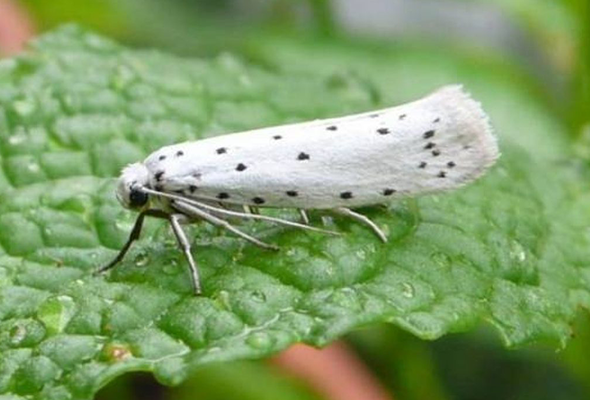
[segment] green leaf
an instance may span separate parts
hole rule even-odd
[[[434,54],[391,49],[386,52],[317,43],[306,46],[283,42],[260,42],[255,50],[265,67],[248,64],[229,54],[210,60],[181,59],[153,51],[132,51],[71,25],[37,39],[28,55],[0,62],[0,392],[12,398],[86,399],[115,377],[127,371],[151,371],[164,384],[177,384],[198,366],[213,362],[267,356],[299,340],[320,346],[359,326],[386,320],[427,340],[449,333],[468,330],[485,321],[495,326],[506,344],[512,346],[546,340],[564,346],[577,308],[590,306],[589,248],[585,222],[589,218],[588,196],[582,189],[579,171],[570,165],[567,135],[547,110],[502,74],[486,74]],[[283,248],[278,253],[262,251],[210,226],[198,225],[191,230],[206,294],[193,297],[186,265],[165,223],[149,221],[141,241],[109,276],[92,277],[91,272],[112,258],[128,236],[135,215],[119,206],[114,196],[114,179],[121,167],[166,144],[238,130],[367,110],[413,97],[452,80],[464,80],[490,113],[500,136],[503,155],[498,165],[482,180],[457,192],[396,202],[388,207],[363,210],[389,233],[390,241],[384,245],[364,228],[344,219],[312,213],[314,223],[343,231],[342,237],[331,237],[261,224],[245,224],[244,229]],[[287,210],[278,212],[294,219],[298,215]]]

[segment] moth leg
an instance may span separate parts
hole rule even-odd
[[[350,217],[358,222],[367,226],[384,242],[387,242],[387,238],[385,234],[377,225],[367,217],[361,214],[344,207],[334,208],[333,211],[338,214]]]
[[[309,225],[310,221],[306,211],[303,209],[298,209],[298,211],[300,215],[302,223],[306,225]]]
[[[279,218],[276,218],[260,214],[256,214],[244,213],[235,211],[219,209],[209,205],[191,200],[189,204],[202,210],[209,210],[216,214],[218,214],[246,219],[267,221],[270,222],[316,232],[333,235],[341,235],[337,232],[336,232],[315,227],[301,223]]]
[[[141,212],[140,212],[135,222],[127,241],[117,255],[111,262],[95,271],[93,275],[97,275],[106,271],[112,268],[121,262],[135,240],[139,239],[143,225],[144,220],[146,216],[150,216],[158,218],[168,218],[168,214],[162,211],[158,210],[146,210]]]
[[[199,274],[197,265],[192,255],[190,243],[179,221],[186,217],[181,214],[173,214],[169,216],[170,224],[178,242],[188,262],[190,270],[194,293],[197,295],[201,295],[201,288]]]
[[[221,215],[246,219],[262,220],[279,224],[332,235],[341,235],[337,232],[331,231],[314,227],[296,222],[259,214],[250,213],[246,210],[251,210],[250,207],[245,208],[246,212],[240,212],[218,208],[211,205],[199,202],[193,199],[189,199],[168,193],[157,192],[146,188],[142,188],[143,192],[157,196],[168,198],[194,208],[198,208],[201,212],[205,212],[210,215],[208,211],[210,211],[215,215]]]
[[[226,221],[210,214],[183,201],[175,200],[172,203],[175,208],[182,213],[202,219],[216,226],[221,227],[254,244],[266,249],[278,250],[278,247],[273,245],[268,244],[239,230]]]
[[[246,214],[251,214],[252,212],[251,208],[249,207],[251,206],[246,205],[242,205],[243,211]]]

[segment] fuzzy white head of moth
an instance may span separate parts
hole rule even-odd
[[[123,207],[136,210],[144,207],[148,204],[149,198],[148,194],[138,189],[147,186],[149,182],[149,171],[143,163],[133,163],[124,168],[118,182],[116,190],[116,197]]]

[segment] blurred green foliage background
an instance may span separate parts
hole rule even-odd
[[[301,68],[330,68],[330,54],[318,55],[330,47],[340,54],[361,49],[369,54],[387,54],[393,57],[431,57],[449,68],[470,65],[463,71],[469,80],[484,80],[493,75],[500,75],[529,92],[554,113],[554,117],[567,128],[582,159],[587,163],[590,152],[590,2],[586,0],[462,0],[430,1],[346,0],[167,0],[22,0],[41,32],[72,20],[135,47],[155,47],[178,54],[206,57],[229,51],[240,55],[250,61],[273,69],[272,57],[289,57],[290,48],[310,57],[292,59]],[[576,337],[565,350],[555,353],[553,349],[535,348],[513,351],[502,348],[497,337],[485,329],[466,334],[448,336],[435,342],[424,342],[391,326],[373,327],[350,335],[347,339],[397,399],[590,399],[590,324],[584,312],[575,327]],[[219,365],[201,370],[182,386],[172,389],[161,387],[146,375],[126,375],[100,392],[100,399],[320,399],[302,383],[288,377],[265,361]],[[428,88],[429,83],[407,82],[414,92],[424,91],[413,86]],[[341,63],[347,58],[339,56],[333,62]],[[354,72],[356,64],[345,66]]]

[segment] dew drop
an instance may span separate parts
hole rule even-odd
[[[25,117],[32,114],[35,110],[35,105],[32,101],[26,100],[21,100],[13,102],[13,107],[16,113],[22,117]]]
[[[253,300],[257,302],[262,303],[266,302],[267,299],[265,293],[259,290],[255,290],[251,292],[251,296]]]
[[[20,144],[26,141],[27,137],[22,131],[18,133],[9,137],[8,142],[11,145],[15,146]]]
[[[258,349],[265,349],[269,347],[273,344],[273,340],[267,333],[263,332],[255,332],[247,337],[246,343],[252,347]]]
[[[53,334],[59,333],[63,331],[77,310],[77,307],[72,297],[65,295],[58,296],[50,297],[39,306],[37,314],[38,319],[44,324],[49,332]]]
[[[116,221],[115,224],[116,229],[122,231],[127,232],[131,230],[132,226],[130,223],[123,221]]]
[[[31,346],[41,342],[46,335],[46,328],[40,321],[32,319],[28,319],[24,320],[19,320],[15,322],[13,326],[8,329],[8,342],[11,347],[27,346]]]
[[[438,266],[445,269],[450,267],[452,263],[450,257],[446,254],[440,252],[436,252],[431,256],[431,260]]]
[[[402,295],[407,298],[413,298],[415,295],[415,289],[413,285],[407,282],[403,282],[405,283],[402,283]]]
[[[147,265],[149,261],[149,256],[145,253],[141,253],[137,255],[134,260],[134,264],[138,267],[143,267]]]
[[[511,259],[513,260],[521,263],[525,261],[527,257],[526,252],[524,248],[518,241],[514,240],[513,239],[510,244],[509,254]]]
[[[16,346],[18,346],[25,339],[27,334],[27,330],[25,326],[19,324],[12,327],[9,332],[10,341],[11,345]]]
[[[27,165],[27,169],[31,172],[36,173],[40,171],[40,167],[39,164],[35,163],[36,162],[32,162]]]
[[[217,292],[214,298],[217,304],[218,304],[223,308],[227,310],[231,309],[230,300],[230,295],[228,291],[224,290],[219,290],[221,291]]]
[[[354,254],[361,260],[365,260],[366,258],[366,252],[363,250],[359,250]]]

